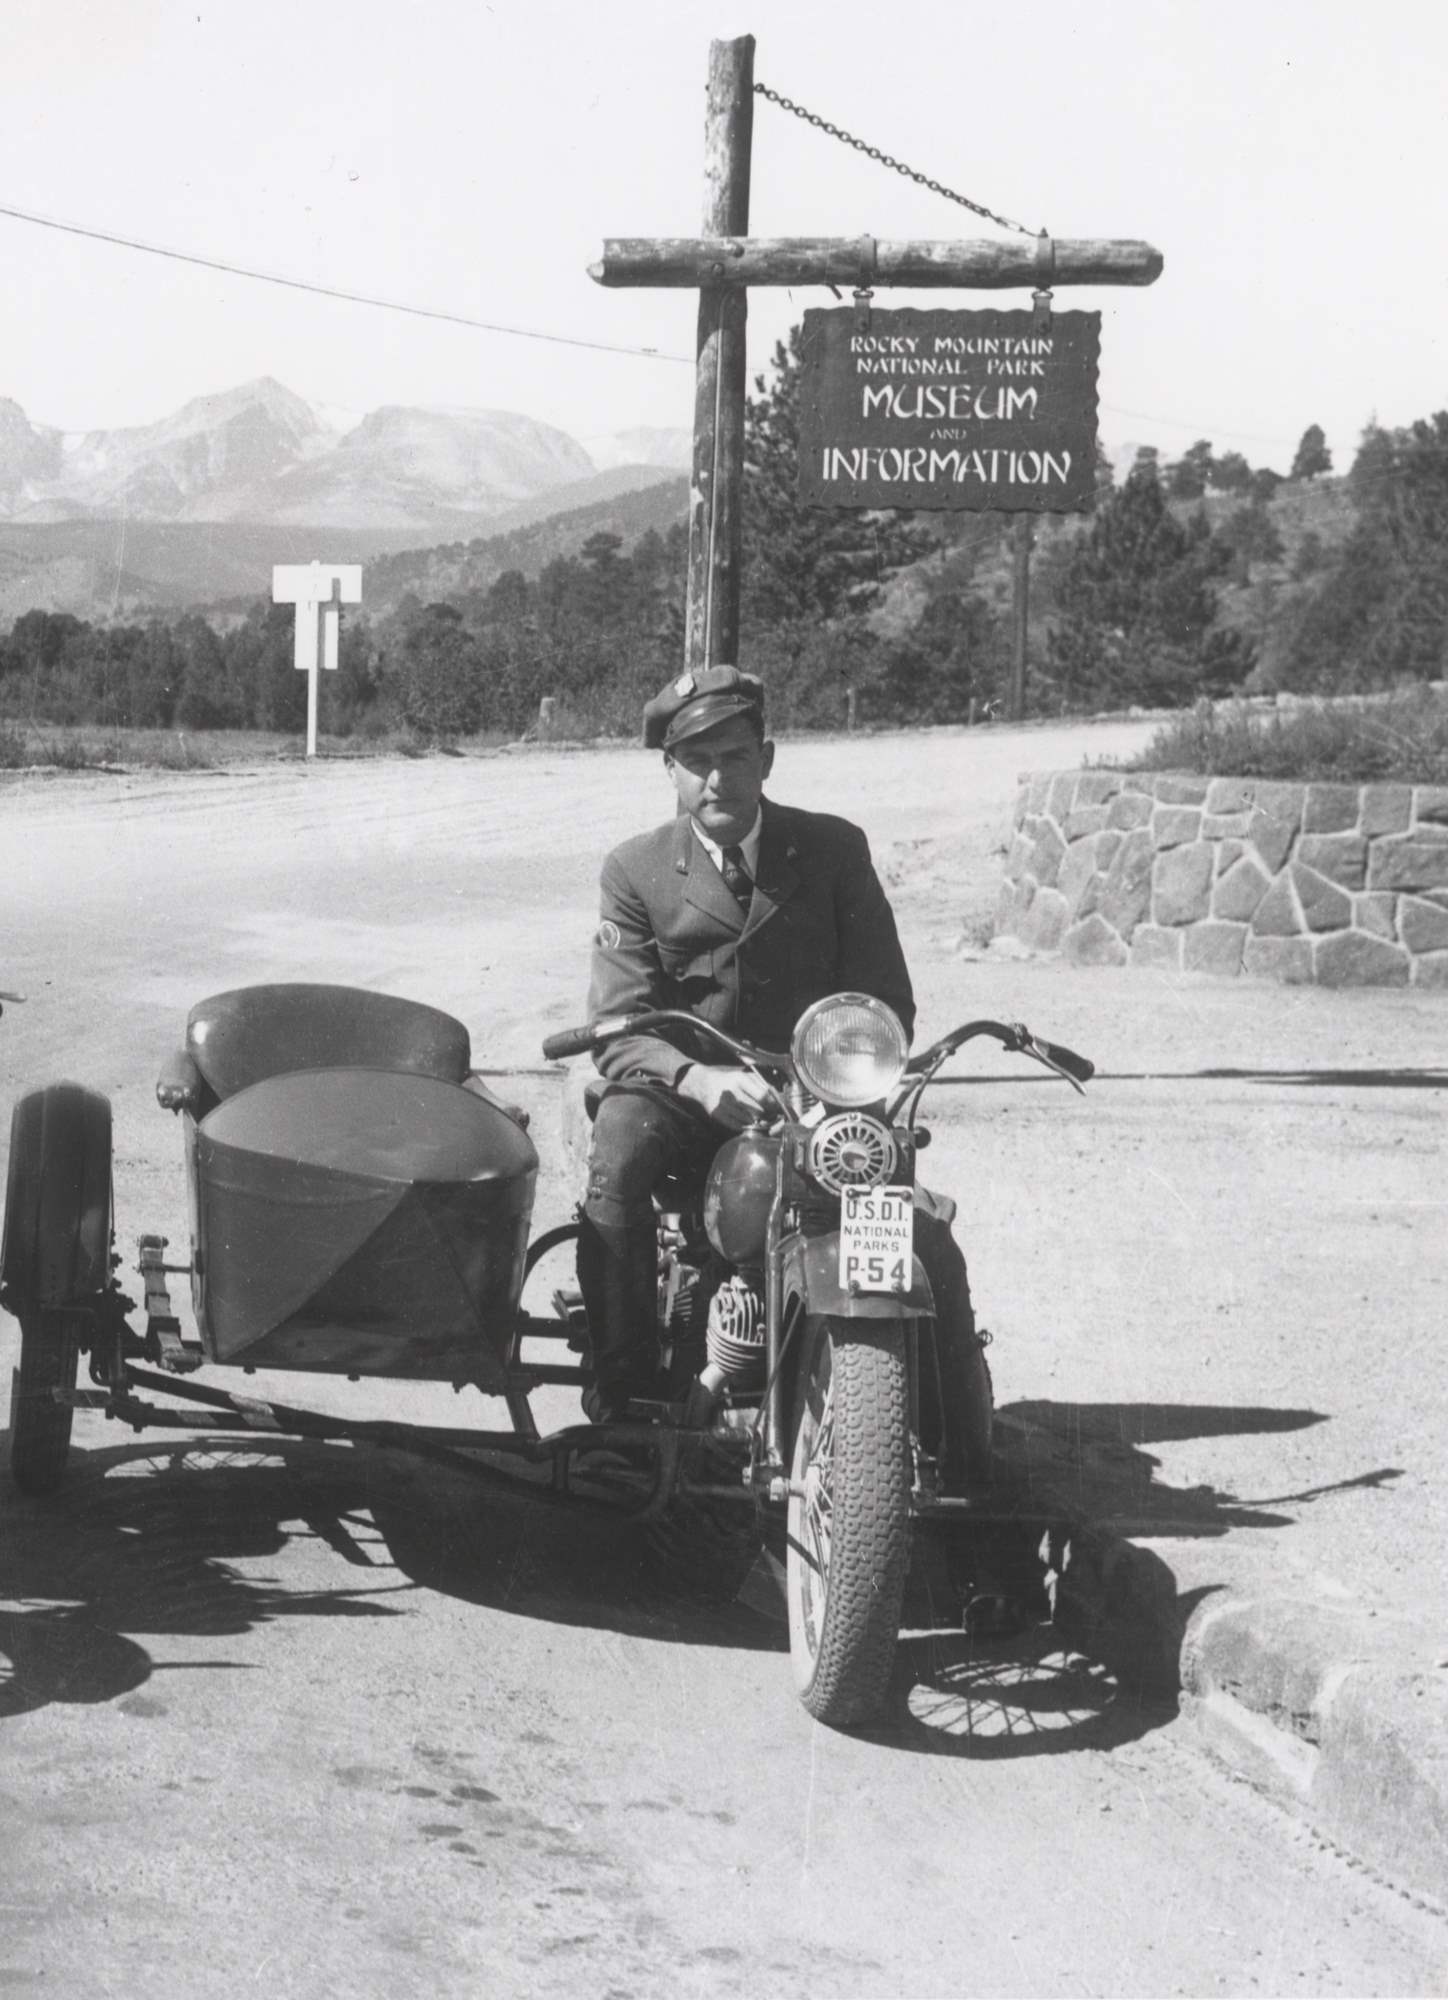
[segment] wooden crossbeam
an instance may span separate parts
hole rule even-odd
[[[607,238],[601,260],[589,266],[589,275],[603,287],[727,288],[813,284],[858,285],[867,272],[870,285],[920,288],[1002,289],[1047,283],[1052,286],[1144,286],[1153,283],[1163,269],[1163,255],[1151,245],[1135,239],[1051,239],[1052,261],[1044,274],[1036,239],[878,241],[844,238],[760,238],[723,236],[694,238]]]

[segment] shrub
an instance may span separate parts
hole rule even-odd
[[[1129,768],[1166,769],[1281,780],[1312,780],[1360,783],[1383,781],[1448,784],[1448,698],[1431,688],[1422,687],[1356,702],[1312,702],[1264,713],[1238,704],[1220,710],[1206,703],[1162,726]]]

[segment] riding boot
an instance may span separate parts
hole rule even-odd
[[[593,1423],[608,1422],[620,1418],[630,1397],[651,1393],[657,1369],[657,1238],[652,1222],[603,1231],[585,1213],[580,1219],[576,1272],[587,1315],[594,1380],[583,1396],[584,1412]]]

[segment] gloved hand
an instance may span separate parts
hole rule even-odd
[[[682,1074],[675,1087],[679,1095],[701,1107],[710,1117],[730,1130],[739,1130],[746,1126],[778,1115],[778,1107],[771,1091],[759,1077],[745,1068],[694,1064]]]

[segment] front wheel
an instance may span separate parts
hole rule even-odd
[[[73,1413],[70,1403],[56,1401],[55,1391],[68,1395],[76,1385],[78,1357],[76,1314],[52,1307],[26,1306],[19,1309],[21,1336],[20,1366],[13,1371],[10,1410],[10,1473],[17,1488],[28,1496],[53,1492],[63,1480],[69,1454]]]
[[[796,1390],[786,1571],[792,1663],[801,1700],[812,1717],[833,1727],[847,1727],[871,1720],[883,1706],[892,1670],[909,1555],[909,1400],[904,1328],[900,1323],[815,1316],[805,1319]]]

